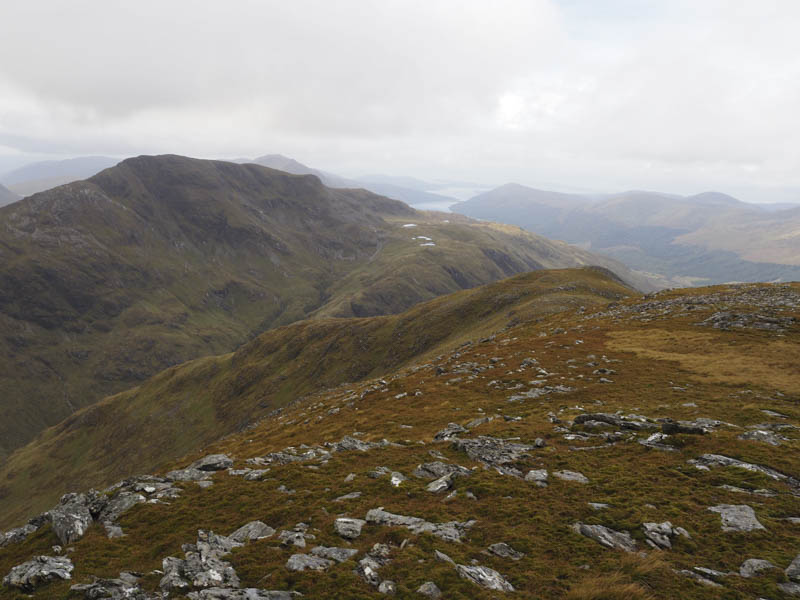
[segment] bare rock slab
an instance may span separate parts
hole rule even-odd
[[[31,592],[42,585],[58,579],[70,580],[74,565],[68,557],[54,557],[41,555],[12,568],[8,575],[3,580],[3,584],[8,586],[15,587],[26,592]]]
[[[620,549],[629,552],[636,552],[636,542],[628,532],[619,532],[601,525],[590,525],[576,521],[572,526],[573,531],[596,541],[607,548],[616,549]]]
[[[722,521],[722,530],[728,532],[748,532],[758,530],[764,530],[765,528],[757,519],[754,510],[749,505],[736,505],[723,504],[708,508],[708,510],[719,514]]]

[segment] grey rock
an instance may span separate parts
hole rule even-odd
[[[788,439],[778,435],[770,431],[759,430],[755,430],[740,434],[737,439],[749,441],[759,441],[775,446],[780,446],[782,441],[786,441]]]
[[[792,596],[800,596],[800,584],[792,582],[785,583],[779,583],[777,586],[783,593]]]
[[[278,538],[284,547],[293,546],[301,548],[305,548],[307,535],[304,531],[290,531],[284,530],[279,533]]]
[[[530,482],[534,483],[537,487],[546,487],[548,484],[548,471],[545,469],[535,469],[531,470],[525,475],[524,480]]]
[[[339,562],[345,562],[354,556],[358,553],[358,549],[352,549],[332,547],[315,546],[317,547],[312,548],[311,553],[316,556]]]
[[[757,530],[765,530],[764,526],[757,520],[754,510],[749,505],[738,505],[723,504],[708,508],[708,510],[719,514],[722,521],[722,530],[728,532],[747,532]]]
[[[252,469],[244,475],[244,479],[248,481],[258,481],[264,478],[266,474],[271,470],[269,469]],[[276,591],[272,593],[277,593]]]
[[[590,502],[588,504],[594,511],[601,510],[608,508],[610,505],[606,503],[602,503]]]
[[[125,535],[121,527],[110,523],[104,523],[103,525],[106,532],[107,537],[110,539],[122,537]]]
[[[163,574],[158,587],[166,592],[183,590],[189,588],[190,584],[183,576],[184,560],[174,557],[167,557],[162,560],[162,570]]]
[[[420,518],[401,515],[388,512],[379,507],[368,511],[366,517],[366,522],[387,526],[397,526],[404,527],[416,534],[429,533],[446,541],[455,542],[460,542],[462,538],[475,523],[475,521],[459,522],[432,523]]]
[[[455,423],[449,423],[445,428],[435,434],[434,441],[444,441],[449,440],[462,433],[468,433],[467,429],[460,425]]]
[[[354,518],[346,518],[337,518],[334,523],[334,528],[337,534],[346,539],[355,539],[360,536],[362,528],[367,522],[363,520]]]
[[[669,435],[679,434],[702,435],[708,433],[708,430],[695,422],[683,421],[674,421],[670,419],[665,419],[662,423],[661,427],[662,433]]]
[[[121,574],[121,577],[117,579],[98,579],[90,584],[80,584],[71,586],[69,591],[73,594],[80,594],[87,600],[111,599],[112,600],[150,600],[156,598],[149,594],[145,593],[137,583],[137,578],[130,576],[124,576],[130,574]]]
[[[442,592],[434,582],[429,581],[422,584],[416,591],[417,593],[433,600],[437,600],[442,597]]]
[[[212,587],[197,591],[191,592],[187,595],[190,600],[292,600],[303,595],[298,592],[292,591],[272,591],[254,588],[233,589]]]
[[[721,585],[713,580],[709,579],[694,571],[686,569],[680,570],[675,570],[676,573],[683,575],[689,578],[694,580],[703,585],[710,587],[721,587]]]
[[[28,523],[27,525],[12,529],[4,533],[0,533],[0,548],[13,544],[21,543],[23,541],[32,533],[38,530],[38,527]]]
[[[371,585],[375,587],[379,587],[382,581],[378,573],[380,567],[390,562],[389,558],[391,550],[388,546],[384,544],[376,543],[363,559],[360,560],[357,567],[354,572]]]
[[[201,489],[205,489],[209,488],[213,486],[213,481],[204,479],[205,480],[200,480],[195,482],[197,486],[201,488]]]
[[[506,558],[517,561],[523,558],[525,554],[514,549],[506,543],[501,542],[493,544],[488,547],[489,552],[501,558]]]
[[[471,470],[465,467],[457,465],[449,464],[439,461],[429,463],[425,463],[420,465],[411,473],[416,477],[423,479],[438,479],[451,474],[456,473],[462,476],[468,476],[472,474]]]
[[[302,571],[309,570],[322,571],[327,569],[334,564],[334,561],[322,557],[305,554],[292,554],[286,564],[286,568],[291,571]]]
[[[340,502],[348,500],[352,500],[361,497],[362,492],[356,491],[338,497],[333,500],[336,502]]]
[[[746,559],[739,568],[739,574],[745,578],[749,578],[760,575],[764,571],[778,568],[773,564],[767,560],[759,559]]]
[[[583,413],[574,418],[573,423],[577,425],[583,424],[590,421],[607,423],[619,429],[642,430],[650,430],[657,429],[659,426],[642,419],[633,419],[627,418],[617,415],[605,413]]]
[[[397,587],[394,581],[388,580],[383,580],[378,587],[378,592],[385,595],[395,595],[397,591]]]
[[[134,506],[141,503],[144,503],[148,500],[141,494],[132,492],[125,490],[119,490],[108,501],[97,517],[97,521],[103,523],[115,523],[119,518],[123,514],[129,510]]]
[[[70,579],[74,566],[68,557],[54,557],[41,555],[12,568],[8,575],[4,577],[3,584],[8,586],[15,587],[29,593],[34,591],[39,586],[57,579],[66,580]]]
[[[212,454],[201,458],[189,465],[188,469],[196,469],[202,471],[218,471],[230,468],[233,464],[232,458],[225,454]]]
[[[252,521],[241,527],[228,536],[232,540],[239,543],[244,543],[251,540],[256,540],[266,538],[274,535],[275,530],[264,523],[260,521]]]
[[[93,519],[88,507],[84,496],[76,494],[67,494],[61,498],[61,502],[47,513],[53,530],[63,545],[70,544],[81,539],[92,523]]]
[[[500,573],[488,567],[478,565],[476,566],[469,566],[458,564],[456,569],[459,576],[479,586],[492,590],[507,592],[513,592],[514,588]]]
[[[408,479],[400,472],[395,471],[390,474],[390,480],[391,484],[395,487],[399,487],[403,482]]]
[[[697,459],[687,461],[699,468],[708,468],[718,466],[735,467],[763,474],[777,481],[781,481],[787,484],[794,495],[800,495],[800,480],[772,468],[743,461],[722,455],[710,454],[705,454]]]
[[[667,521],[662,523],[647,522],[642,525],[645,537],[650,545],[657,548],[668,549],[672,547],[670,538],[676,535],[671,523]]]
[[[584,484],[588,484],[589,480],[586,476],[579,472],[564,470],[560,471],[554,471],[553,475],[557,478],[566,481],[575,482]]]
[[[529,452],[534,449],[534,446],[486,436],[470,439],[455,439],[452,446],[457,450],[465,452],[471,459],[493,468],[504,474],[510,474],[522,477],[521,473],[515,469],[504,466],[530,456]]]
[[[166,478],[170,481],[174,482],[197,481],[206,479],[210,476],[209,472],[191,468],[185,468],[187,469],[174,470],[167,473]]]
[[[800,583],[800,554],[798,554],[787,568],[785,571],[786,576],[791,580]]]
[[[573,531],[596,541],[607,548],[620,549],[628,552],[632,552],[636,551],[636,542],[628,532],[619,532],[601,525],[589,525],[579,522],[575,522],[572,526]]]
[[[452,474],[445,475],[429,483],[426,487],[426,491],[433,493],[438,493],[449,490],[454,484],[456,473],[450,473]]]

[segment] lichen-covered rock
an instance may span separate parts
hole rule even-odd
[[[41,555],[12,568],[8,575],[3,578],[3,585],[14,587],[29,593],[44,584],[58,579],[69,580],[74,569],[74,565],[69,558],[60,556],[56,557]]]
[[[459,434],[464,433],[468,433],[468,429],[467,429],[460,425],[455,423],[449,423],[446,427],[438,432],[434,436],[434,441],[444,441],[449,440],[455,437]]]
[[[346,518],[337,518],[334,523],[334,528],[337,534],[346,539],[356,539],[361,533],[361,529],[366,524],[365,520],[353,518]]]
[[[758,576],[763,572],[772,569],[776,569],[777,567],[769,561],[761,559],[746,559],[739,568],[739,573],[742,577],[747,578]]]
[[[429,533],[446,541],[459,542],[469,529],[474,525],[475,521],[459,522],[432,523],[420,518],[390,513],[381,507],[367,511],[366,522],[389,526],[397,526],[404,527],[416,534]]]
[[[789,566],[785,569],[785,573],[787,577],[791,580],[795,582],[800,582],[800,554],[798,554],[793,560]]]
[[[500,473],[522,477],[522,473],[516,469],[507,465],[530,456],[529,451],[533,450],[536,446],[524,444],[487,436],[481,436],[473,439],[460,439],[456,438],[453,442],[453,448],[466,453],[471,459],[493,468]]]
[[[478,565],[474,566],[470,566],[459,564],[455,567],[459,576],[482,587],[492,590],[507,592],[514,592],[514,587],[500,573],[488,567]]]
[[[231,589],[225,588],[205,588],[207,589],[191,592],[186,596],[191,600],[292,600],[303,595],[298,592],[292,591],[273,591],[254,588]]]
[[[333,560],[306,554],[292,554],[287,562],[286,568],[291,571],[301,571],[310,570],[321,571],[325,570],[334,564]]]
[[[566,481],[587,484],[589,483],[589,479],[586,476],[579,472],[567,470],[562,470],[560,471],[554,471],[553,475],[557,478]]]
[[[429,581],[424,583],[416,590],[418,594],[422,595],[433,600],[437,600],[442,597],[442,592],[434,582]]]
[[[456,473],[463,476],[468,476],[472,474],[471,470],[465,467],[453,464],[449,464],[439,461],[435,461],[430,463],[425,463],[418,466],[412,473],[416,477],[429,480],[442,478],[442,477]]]
[[[233,464],[232,458],[225,454],[212,454],[201,458],[189,465],[188,469],[195,469],[201,471],[218,471],[230,468]]]
[[[241,527],[228,536],[232,540],[239,543],[266,538],[274,535],[275,531],[273,528],[260,521],[253,521]]]
[[[525,554],[521,552],[517,551],[506,543],[501,542],[493,544],[488,547],[488,551],[497,556],[503,558],[507,558],[516,561],[524,558]]]
[[[81,494],[65,494],[61,499],[59,504],[47,513],[53,530],[63,545],[68,545],[82,538],[94,520],[87,505],[87,498]]]
[[[538,487],[547,487],[548,475],[548,471],[545,469],[535,469],[529,471],[524,478],[525,481],[531,482]]]
[[[606,547],[614,549],[620,549],[628,552],[632,552],[636,551],[636,542],[628,532],[619,532],[601,525],[589,525],[579,522],[572,524],[572,529],[577,533],[594,540]]]
[[[358,553],[358,549],[353,549],[334,547],[315,546],[317,547],[312,548],[311,553],[316,556],[338,562],[345,562],[354,556]]]
[[[71,594],[80,594],[87,600],[97,600],[101,599],[120,600],[155,600],[156,597],[145,592],[141,588],[138,583],[138,578],[128,573],[120,573],[120,577],[115,579],[97,579],[93,582],[89,584],[78,584],[70,587]]]
[[[722,504],[709,508],[708,510],[719,514],[722,521],[722,530],[728,532],[747,532],[766,529],[757,519],[754,510],[749,505],[738,505]]]

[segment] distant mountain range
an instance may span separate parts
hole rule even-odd
[[[0,184],[0,206],[4,206],[18,200],[19,196],[7,188]]]
[[[118,163],[120,159],[103,156],[87,156],[61,160],[42,161],[30,164],[17,169],[0,177],[0,182],[20,196],[26,196],[46,190],[61,185],[93,176],[102,170]]]
[[[476,218],[513,224],[548,237],[562,240],[620,260],[632,268],[664,276],[665,285],[678,286],[736,281],[783,281],[800,279],[800,206],[783,210],[745,203],[720,192],[709,192],[687,197],[644,191],[634,191],[598,197],[545,191],[514,184],[508,184],[452,206],[453,211]]]
[[[0,457],[80,407],[133,386],[162,369],[201,356],[228,352],[258,333],[305,318],[362,317],[401,312],[419,302],[522,272],[545,268],[599,265],[611,268],[630,283],[644,289],[652,286],[617,262],[512,227],[480,223],[458,215],[419,212],[402,203],[359,189],[326,188],[317,177],[291,174],[257,165],[191,159],[177,156],[141,157],[129,159],[90,178],[39,193],[0,209],[0,355],[7,357],[0,364]]]

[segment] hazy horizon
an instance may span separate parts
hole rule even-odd
[[[495,185],[511,182],[548,189],[598,193],[640,189],[688,195],[714,189],[751,202],[800,202],[800,121],[795,113],[800,103],[800,4],[787,0],[755,3],[743,1],[524,0],[494,3],[466,2],[242,2],[224,5],[188,1],[118,5],[89,0],[77,3],[8,3],[0,8],[0,19],[9,26],[0,41],[6,59],[0,67],[0,173],[33,161],[91,155],[123,156],[170,153],[206,158],[230,158],[280,153],[317,168],[348,177],[377,173]]]

